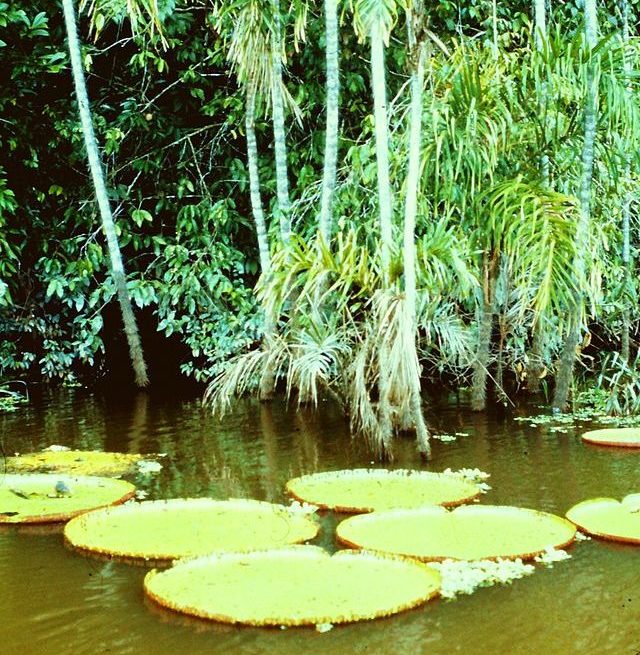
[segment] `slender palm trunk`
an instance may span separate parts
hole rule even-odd
[[[478,309],[478,331],[476,355],[473,367],[471,401],[472,411],[483,411],[486,406],[486,400],[488,369],[491,353],[491,342],[496,304],[495,300],[496,274],[497,263],[492,259],[486,266],[485,280],[482,303]]]
[[[270,251],[266,224],[260,192],[260,184],[258,164],[258,154],[255,130],[255,115],[256,89],[254,84],[250,83],[247,87],[246,94],[246,103],[245,126],[247,145],[247,155],[251,204],[253,217],[255,225],[262,275],[268,276],[271,269]]]
[[[276,176],[276,186],[281,237],[284,247],[288,246],[291,236],[290,202],[288,176],[283,94],[282,59],[282,30],[279,0],[272,0],[273,16],[272,44],[271,48],[272,68],[271,90]]]
[[[326,245],[330,242],[333,228],[333,222],[332,205],[336,182],[339,124],[339,65],[338,42],[338,21],[337,0],[325,0],[324,4],[325,10],[326,68],[326,128],[324,162],[319,231]]]
[[[260,184],[258,164],[258,154],[255,130],[255,117],[256,89],[254,83],[249,83],[246,92],[246,103],[245,126],[247,142],[247,154],[249,178],[251,207],[255,225],[258,245],[262,276],[267,279],[271,272],[271,261],[267,230],[260,192]],[[263,400],[267,400],[272,397],[275,384],[275,378],[272,371],[268,371],[263,374],[260,379],[259,397]],[[273,318],[265,308],[264,339],[267,345],[271,342],[275,335],[275,326]]]
[[[527,372],[527,390],[536,394],[540,388],[540,379],[544,369],[543,354],[545,338],[543,321],[538,316],[533,328],[532,350]],[[546,0],[534,0],[535,42],[537,51],[542,53],[547,36],[546,13]],[[540,175],[543,188],[550,189],[551,185],[550,172],[550,161],[548,153],[545,148],[540,157]],[[546,123],[548,103],[548,86],[546,80],[542,86],[539,101],[539,112],[544,128],[544,132],[546,136]]]
[[[112,275],[121,312],[137,387],[145,387],[149,381],[138,329],[126,283],[126,277],[111,210],[99,152],[93,126],[83,69],[73,0],[63,0],[63,7],[73,78],[82,128],[92,180],[110,256]]]
[[[630,241],[631,185],[632,160],[629,139],[627,139],[626,144],[624,177],[625,185],[625,193],[622,210],[622,258],[624,273],[625,289],[629,289],[632,283],[632,267]],[[631,321],[628,298],[625,296],[622,318],[623,322],[621,340],[621,357],[625,363],[629,363],[630,353],[630,341]],[[624,59],[624,71],[628,78],[632,74],[630,57],[627,51],[630,39],[629,22],[629,9],[628,0],[622,0],[623,36],[623,42],[625,50]],[[629,102],[633,102],[631,96],[632,90],[628,84],[626,92]]]
[[[591,221],[591,206],[593,169],[597,119],[598,83],[598,72],[594,61],[590,61],[587,66],[587,83],[584,113],[584,138],[582,152],[582,169],[579,193],[580,213],[576,235],[576,254],[574,262],[574,275],[579,285],[584,284],[587,275],[585,256]],[[559,363],[552,407],[563,410],[567,407],[569,390],[571,386],[577,346],[580,338],[580,324],[584,295],[582,291],[578,291],[570,327]],[[598,36],[597,13],[596,0],[584,0],[585,22],[585,38],[587,47],[592,51],[597,44]]]
[[[384,42],[381,28],[375,24],[371,31],[371,63],[372,85],[374,101],[374,113],[379,213],[381,244],[381,262],[385,287],[389,284],[392,243],[392,194],[389,173],[389,143],[387,106],[384,53]]]
[[[405,339],[406,356],[413,361],[413,368],[416,372],[410,392],[410,413],[412,422],[415,426],[419,450],[430,457],[429,433],[423,416],[420,379],[420,367],[417,350],[416,337],[417,326],[416,305],[416,265],[415,230],[420,169],[424,75],[426,49],[424,43],[416,44],[413,32],[411,14],[407,20],[409,27],[409,42],[412,49],[418,48],[416,65],[411,77],[411,104],[409,150],[404,222],[403,261],[408,334]]]
[[[499,53],[498,42],[497,12],[497,0],[492,0],[492,42],[494,57],[497,58]]]

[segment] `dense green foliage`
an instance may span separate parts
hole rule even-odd
[[[150,329],[184,345],[181,372],[200,381],[217,380],[209,397],[221,408],[233,394],[283,380],[304,401],[329,391],[345,404],[357,428],[376,439],[372,425],[388,419],[396,429],[415,425],[404,416],[376,415],[376,400],[389,401],[399,415],[409,411],[399,399],[413,375],[474,387],[474,405],[484,407],[487,382],[495,381],[499,398],[552,379],[567,334],[575,330],[586,369],[598,372],[601,383],[616,386],[614,410],[624,412],[639,404],[620,380],[635,378],[626,358],[599,352],[620,350],[620,333],[631,330],[631,359],[636,357],[637,294],[633,264],[638,243],[635,216],[640,126],[636,2],[628,2],[632,37],[623,45],[623,2],[607,2],[599,18],[601,39],[594,51],[584,44],[582,2],[550,3],[543,46],[536,48],[532,2],[498,3],[495,16],[492,0],[440,1],[419,9],[419,3],[365,0],[339,3],[340,133],[329,242],[316,239],[322,192],[325,134],[325,27],[322,3],[278,3],[262,0],[159,2],[160,15],[150,22],[143,9],[127,17],[125,0],[101,0],[80,18],[89,93],[134,307],[146,316],[143,346]],[[69,380],[101,370],[105,348],[105,308],[116,301],[105,242],[99,226],[73,94],[61,9],[53,0],[0,4],[0,376],[30,375]],[[416,253],[416,310],[404,305],[402,221],[410,140],[410,79],[416,64],[416,50],[407,44],[405,10],[411,11],[420,44],[426,44],[415,239]],[[389,39],[384,56],[388,103],[390,197],[393,201],[391,242],[378,222],[380,142],[373,115],[371,37],[375,22]],[[580,222],[585,96],[591,73],[597,84],[597,125],[589,228]],[[244,104],[255,96],[258,194],[251,195]],[[267,224],[270,271],[263,277],[254,221],[263,202]],[[283,144],[276,89],[283,92],[287,171],[273,155]],[[631,211],[629,257],[623,256],[625,202]],[[416,322],[417,361],[401,351]],[[272,84],[272,52],[284,63],[282,84]],[[294,236],[285,248],[282,221],[291,218]],[[284,203],[282,182],[288,182],[291,208]]]

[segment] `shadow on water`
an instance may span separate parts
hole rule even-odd
[[[388,619],[339,627],[323,635],[308,629],[270,630],[223,626],[183,617],[144,600],[142,582],[146,568],[86,557],[65,548],[59,528],[0,529],[0,612],[2,616],[2,653],[9,655],[93,655],[99,653],[173,655],[184,653],[190,655],[233,652],[241,655],[311,653],[394,653],[486,655],[633,654],[640,649],[640,549],[593,540],[571,547],[572,559],[507,586],[484,589],[452,602],[440,601]],[[289,478],[314,471],[374,466],[365,445],[349,436],[347,423],[336,407],[324,402],[318,411],[286,405],[281,399],[267,405],[250,400],[239,402],[223,420],[214,419],[201,405],[200,397],[166,389],[164,393],[94,394],[81,390],[46,391],[18,413],[0,415],[0,432],[6,453],[40,450],[54,443],[76,448],[166,454],[159,474],[137,478],[135,482],[153,498],[192,497],[246,497],[285,503],[284,485]],[[434,432],[465,433],[452,443],[433,442],[433,461],[422,463],[410,438],[398,438],[393,466],[433,470],[479,468],[490,473],[492,490],[481,499],[483,503],[519,505],[563,514],[573,504],[590,496],[620,496],[640,491],[640,452],[598,448],[581,443],[581,425],[562,433],[516,421],[512,410],[492,414],[472,414],[460,398],[436,398],[428,414]],[[314,543],[335,550],[334,528],[343,517],[328,512],[321,515],[322,531]],[[515,410],[525,416],[527,407]]]

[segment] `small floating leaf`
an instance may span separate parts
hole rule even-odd
[[[135,470],[136,463],[142,460],[142,455],[112,452],[71,450],[67,449],[62,450],[58,447],[51,446],[43,452],[35,453],[30,453],[8,458],[7,467],[8,471],[23,472],[57,472],[80,475],[118,476]]]
[[[136,487],[125,481],[106,478],[83,476],[65,476],[58,474],[6,474],[0,478],[0,523],[34,523],[61,522],[93,509],[124,502],[134,495]]]
[[[529,559],[545,551],[551,546],[559,548],[568,545],[574,540],[576,529],[569,521],[551,514],[534,510],[505,506],[483,506],[475,505],[459,507],[452,511],[439,507],[426,507],[414,509],[394,510],[352,517],[337,525],[337,536],[341,542],[354,547],[412,557],[427,561],[449,559],[472,560],[504,558],[511,559]]]
[[[422,604],[437,594],[440,584],[440,574],[420,563],[366,553],[342,551],[331,556],[321,548],[310,546],[296,546],[246,554],[231,553],[212,555],[176,563],[172,568],[161,572],[152,571],[145,577],[144,586],[146,594],[163,606],[185,613],[222,622],[264,626],[291,626],[302,625],[319,626],[322,633],[334,624],[364,620],[390,615]]]
[[[582,439],[587,442],[599,445],[621,447],[636,448],[640,448],[640,428],[631,428],[614,428],[602,429],[586,432],[582,435]]]
[[[598,498],[586,500],[573,506],[566,514],[567,518],[573,522],[582,530],[588,534],[606,539],[636,544],[640,544],[640,494],[631,494],[623,499],[622,502],[612,498]]]
[[[367,469],[353,469],[318,473],[291,479],[286,485],[287,492],[296,498],[320,507],[346,512],[367,512],[400,507],[415,507],[427,505],[456,505],[472,500],[480,494],[478,486],[459,477],[432,472],[405,470]]]
[[[251,500],[238,500],[218,501],[206,498],[143,502],[94,512],[69,523],[65,529],[65,538],[70,545],[86,551],[129,558],[168,560],[220,551],[247,551],[303,542],[317,536],[318,523],[306,516],[280,505]]]

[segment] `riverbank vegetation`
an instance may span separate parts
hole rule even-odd
[[[0,304],[0,374],[69,381],[103,376],[121,352],[130,352],[138,384],[158,384],[159,361],[174,356],[182,374],[208,386],[207,400],[222,412],[234,396],[253,391],[265,398],[280,389],[304,403],[329,395],[339,400],[356,431],[383,453],[397,431],[415,431],[420,451],[429,454],[429,431],[423,417],[422,385],[431,382],[469,390],[474,410],[542,389],[553,408],[566,409],[577,380],[587,374],[608,393],[609,409],[624,414],[638,409],[636,276],[638,153],[640,130],[636,2],[533,2],[382,0],[313,3],[270,0],[132,2],[104,0],[79,8],[79,44],[70,17],[78,7],[66,0],[63,9],[54,1],[0,3]],[[91,124],[100,150],[91,150]],[[81,98],[84,72],[88,102]],[[105,171],[101,190],[95,170]]]

